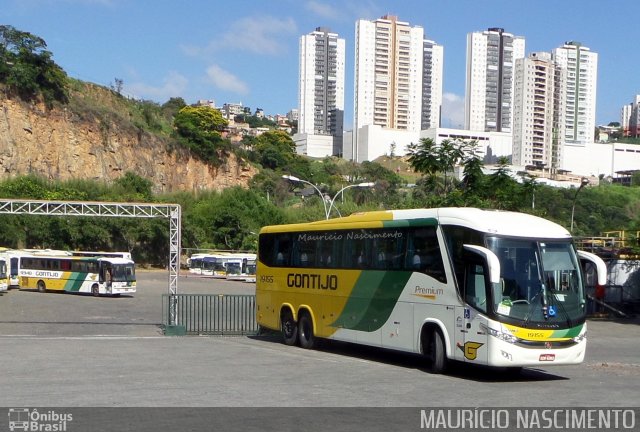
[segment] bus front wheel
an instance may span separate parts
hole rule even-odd
[[[46,286],[44,281],[40,280],[37,284],[37,290],[42,293],[46,292]]]
[[[425,354],[429,363],[429,370],[431,373],[438,374],[443,373],[446,369],[447,364],[446,351],[444,341],[444,339],[440,330],[434,328],[430,330],[426,330],[427,338],[428,338],[425,345]]]
[[[93,296],[98,297],[99,295],[99,288],[98,284],[93,284],[91,291]]]
[[[315,344],[315,337],[313,331],[313,323],[311,318],[308,313],[301,313],[298,324],[298,330],[300,346],[306,349],[312,349]]]
[[[281,328],[284,341],[285,344],[290,346],[295,345],[298,341],[298,328],[290,310],[282,311],[281,318]]]

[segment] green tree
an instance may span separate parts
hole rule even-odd
[[[490,198],[492,200],[494,208],[510,210],[517,210],[518,206],[518,192],[519,186],[516,180],[511,177],[509,167],[509,159],[503,156],[498,158],[498,165],[494,173],[488,176],[488,189],[491,195]]]
[[[222,160],[226,155],[225,153],[230,146],[228,142],[222,139],[221,133],[228,124],[227,120],[223,118],[221,113],[217,110],[207,106],[191,107],[193,106],[186,106],[178,111],[174,118],[175,133],[179,141],[188,148],[196,155],[206,162],[212,163],[217,166],[221,164]]]
[[[476,152],[477,145],[475,142],[469,146],[463,162],[463,180],[462,182],[464,194],[467,198],[476,197],[484,192],[485,177],[483,170],[484,165],[481,159]]]
[[[115,184],[121,187],[123,192],[126,194],[120,200],[125,200],[130,199],[133,201],[148,201],[152,200],[153,196],[152,190],[153,182],[138,175],[132,172],[126,172],[123,176],[115,180]]]
[[[68,103],[67,82],[66,74],[52,59],[52,53],[46,49],[47,45],[44,39],[27,32],[20,31],[9,25],[0,25],[0,81],[6,84],[9,92],[17,95],[25,100],[32,100],[41,94],[45,102],[50,108],[55,101],[63,103]]]
[[[275,170],[287,168],[291,170],[291,165],[297,157],[295,150],[295,144],[291,137],[286,132],[277,130],[269,131],[262,134],[255,139],[254,150],[257,155],[257,160],[263,167]],[[302,173],[295,173],[302,176]]]
[[[187,105],[182,97],[172,97],[166,102],[161,106],[161,113],[167,120],[172,121],[178,112]]]

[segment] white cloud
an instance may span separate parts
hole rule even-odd
[[[291,39],[290,35],[295,35],[298,31],[295,21],[291,18],[285,18],[281,19],[269,16],[249,17],[242,18],[230,24],[229,30],[220,36],[215,37],[209,44],[203,47],[191,45],[182,45],[181,49],[188,56],[209,56],[212,52],[223,50],[246,51],[257,54],[266,55],[277,55],[286,51],[286,47]]]
[[[249,89],[247,84],[231,73],[216,65],[212,65],[207,68],[207,76],[212,84],[218,89],[244,95],[248,93]]]
[[[314,15],[320,18],[324,18],[332,20],[338,20],[342,18],[342,15],[339,10],[330,5],[315,0],[311,0],[306,3],[305,7]]]
[[[464,128],[464,98],[453,93],[443,93],[442,114],[442,127],[459,128]]]
[[[131,95],[136,98],[149,99],[159,101],[167,100],[172,97],[177,97],[183,95],[188,84],[188,80],[182,75],[176,72],[170,72],[164,79],[161,86],[154,86],[140,82],[135,82],[128,84],[125,80],[124,85],[124,93]]]

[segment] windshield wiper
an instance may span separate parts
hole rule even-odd
[[[559,306],[562,312],[569,327],[572,327],[572,321],[564,306],[560,300],[556,298],[555,290],[551,289],[550,288],[551,298],[551,299],[556,301],[552,301],[552,306]],[[554,314],[552,316],[556,314],[554,312]]]
[[[545,302],[544,298],[546,298],[546,291],[544,283],[543,285],[542,283],[541,288],[535,296],[530,300],[530,304],[524,319],[524,324],[526,328],[528,324],[528,323],[535,308],[535,301],[543,292],[545,293],[543,297],[543,303]],[[545,313],[545,308],[543,305],[543,313]],[[545,320],[547,318],[546,314],[545,316]]]

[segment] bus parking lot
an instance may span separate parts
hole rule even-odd
[[[637,406],[640,382],[640,325],[638,321],[589,321],[589,349],[582,365],[526,370],[518,377],[503,375],[500,370],[456,366],[446,375],[432,375],[424,371],[422,359],[417,356],[335,342],[325,342],[316,350],[309,351],[283,345],[277,335],[250,337],[165,337],[161,329],[161,295],[167,292],[167,272],[140,270],[138,274],[138,288],[135,296],[105,297],[12,290],[0,297],[0,406],[135,407],[202,406],[249,407],[356,406],[375,407],[489,406]],[[255,284],[185,276],[179,278],[180,293],[254,294]]]

